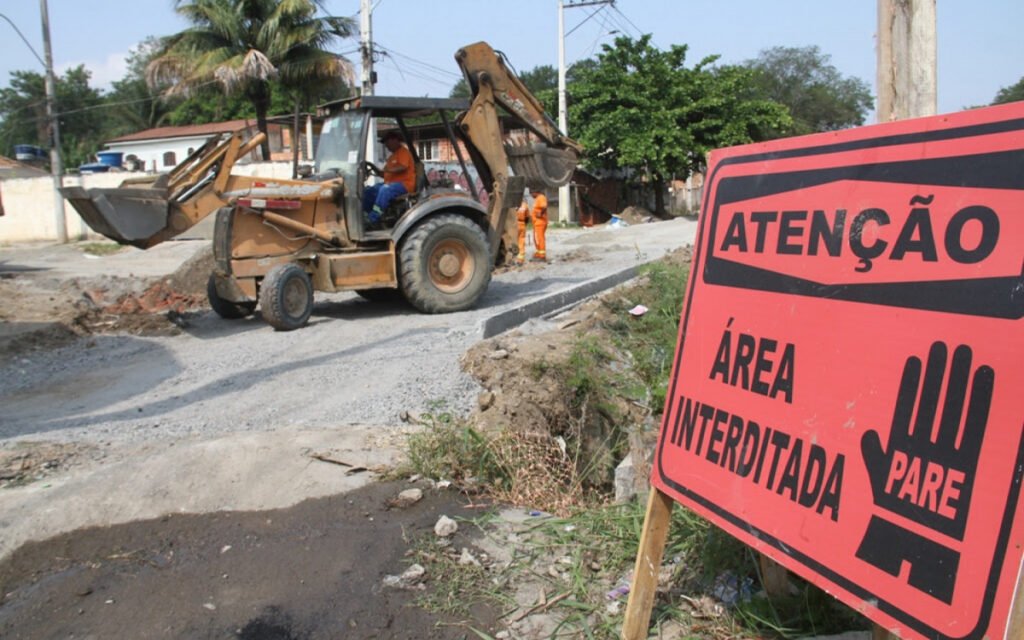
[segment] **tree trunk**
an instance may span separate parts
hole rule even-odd
[[[258,83],[253,91],[252,100],[256,112],[257,128],[265,137],[261,145],[262,157],[263,161],[270,161],[271,157],[270,144],[267,125],[267,115],[270,103],[270,90],[266,83]]]
[[[664,197],[665,183],[664,179],[659,174],[653,174],[653,184],[655,199],[655,215],[659,218],[666,218]]]
[[[294,111],[292,133],[292,179],[298,179],[298,174],[299,155],[300,141],[299,129],[300,121],[300,101],[296,97]]]

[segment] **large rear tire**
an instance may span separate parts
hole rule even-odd
[[[440,214],[420,222],[404,240],[399,250],[400,260],[400,284],[407,300],[418,310],[428,313],[443,313],[463,310],[472,307],[486,290],[491,278],[491,268],[488,242],[484,231],[468,217],[456,214]]]
[[[260,288],[259,299],[262,316],[266,322],[277,330],[289,331],[302,327],[307,323],[313,309],[313,289],[310,277],[303,268],[293,262],[274,266],[264,278]]]
[[[209,303],[214,312],[222,318],[231,320],[238,319],[242,319],[253,314],[257,305],[257,301],[248,301],[239,303],[228,300],[222,297],[216,287],[217,275],[211,274],[208,280],[207,287],[207,294]]]

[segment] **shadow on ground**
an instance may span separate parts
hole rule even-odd
[[[409,563],[403,556],[417,537],[434,536],[432,528],[440,515],[474,517],[480,514],[463,507],[456,492],[427,490],[422,501],[403,509],[388,509],[388,503],[406,484],[376,483],[350,493],[305,502],[288,509],[260,512],[226,512],[204,515],[175,515],[108,528],[90,528],[23,546],[0,565],[0,638],[108,637],[245,638],[249,640],[342,638],[421,639],[451,640],[476,636],[457,620],[439,620],[414,604],[415,591],[384,588],[381,582],[386,575],[403,573]],[[492,628],[496,613],[492,611],[474,612],[472,626],[482,630]]]

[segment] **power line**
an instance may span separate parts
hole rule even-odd
[[[381,51],[404,59],[408,61],[412,64],[418,65],[425,68],[442,75],[452,77],[457,79],[462,77],[462,75],[451,71],[422,61],[404,54],[384,45],[379,42],[374,43]]]
[[[624,19],[633,29],[636,33],[638,38],[643,35],[643,31],[638,27],[620,10],[613,4],[612,9]]]
[[[44,68],[46,68],[46,64],[22,33],[13,21],[12,21],[4,14],[0,13],[0,17],[1,17],[8,22],[31,52]]]

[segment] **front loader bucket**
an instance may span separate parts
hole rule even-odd
[[[60,188],[61,193],[72,205],[91,229],[116,242],[144,248],[150,246],[148,241],[167,227],[169,208],[166,192],[162,189],[140,188],[98,188],[86,189],[76,186]]]
[[[519,145],[506,145],[506,152],[515,175],[525,177],[528,187],[553,188],[563,186],[569,182],[578,163],[578,155],[571,150],[556,149],[542,143]]]

